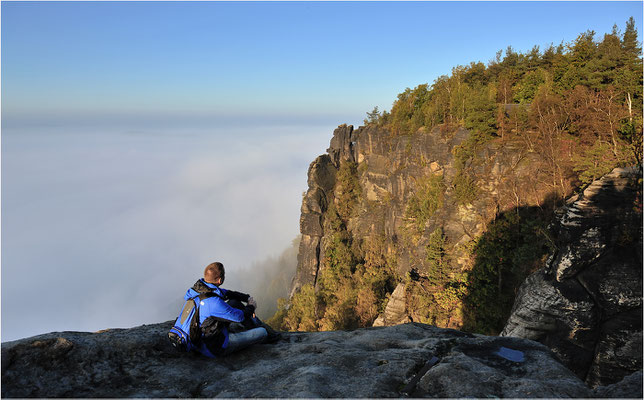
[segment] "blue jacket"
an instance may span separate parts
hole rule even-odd
[[[183,300],[187,301],[205,292],[214,292],[216,296],[209,297],[201,301],[199,305],[199,323],[201,327],[205,320],[211,317],[224,322],[222,331],[223,337],[223,342],[221,337],[217,340],[215,345],[218,349],[212,349],[213,345],[209,346],[203,340],[198,350],[206,356],[213,357],[219,348],[220,341],[222,350],[228,346],[228,323],[233,322],[241,323],[247,316],[244,311],[230,306],[226,301],[231,298],[241,301],[248,301],[249,295],[224,289],[210,283],[205,282],[202,277],[192,288],[187,290]],[[251,314],[254,310],[251,305],[246,307],[246,314]]]

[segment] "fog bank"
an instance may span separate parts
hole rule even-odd
[[[248,292],[257,300],[258,306],[256,312],[258,317],[265,320],[274,315],[277,310],[277,300],[280,298],[288,298],[292,281],[297,268],[297,258],[301,236],[298,236],[289,247],[276,257],[272,256],[258,262],[253,263],[249,269],[243,271],[243,275],[246,277],[249,287]]]
[[[2,342],[51,331],[66,330],[90,331],[164,321],[177,316],[184,291],[193,284],[208,263],[219,260],[227,266],[226,288],[249,291],[256,285],[249,275],[259,276],[260,260],[279,256],[299,233],[299,209],[309,163],[326,148],[334,125],[255,127],[229,127],[225,129],[148,129],[44,127],[25,129],[2,129]]]

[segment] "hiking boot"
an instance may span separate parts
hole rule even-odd
[[[270,326],[262,321],[258,318],[254,318],[255,322],[257,323],[259,327],[262,327],[267,331],[268,335],[266,339],[265,338],[265,343],[275,343],[280,340],[282,336],[280,332],[276,331]]]
[[[282,337],[281,333],[275,331],[271,329],[270,332],[267,328],[268,335],[263,342],[269,344],[273,344],[279,341]]]

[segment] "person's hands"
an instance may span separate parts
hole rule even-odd
[[[257,304],[254,298],[253,297],[249,297],[248,301],[248,305],[251,305],[257,309]]]

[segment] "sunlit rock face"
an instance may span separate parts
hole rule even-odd
[[[543,159],[534,153],[522,151],[521,144],[513,142],[491,143],[480,149],[467,168],[477,183],[477,197],[468,204],[460,204],[455,197],[454,184],[457,171],[454,153],[471,135],[467,130],[422,129],[411,135],[394,135],[378,126],[354,127],[343,125],[336,129],[326,154],[315,160],[309,170],[309,189],[303,198],[301,222],[302,240],[291,295],[307,282],[315,286],[320,272],[325,266],[325,246],[329,239],[324,223],[328,206],[335,203],[334,188],[337,184],[339,167],[342,162],[354,162],[362,194],[355,212],[348,220],[347,229],[352,238],[360,241],[380,236],[388,253],[395,255],[398,286],[389,288],[388,303],[374,322],[375,326],[388,326],[418,320],[410,309],[404,282],[411,270],[422,276],[430,274],[426,259],[429,234],[440,227],[448,239],[445,250],[450,256],[455,269],[471,272],[474,261],[469,251],[471,242],[485,234],[489,224],[504,212],[532,207],[545,208],[555,202],[552,187],[545,184],[548,180]],[[635,200],[641,196],[640,172],[630,169],[617,169],[591,185],[561,209],[552,228],[555,252],[530,268],[547,265],[527,278],[519,291],[513,312],[502,334],[537,340],[551,348],[561,360],[591,387],[613,383],[642,368],[642,235],[641,204]],[[442,205],[430,218],[417,240],[405,240],[406,207],[419,182],[425,177],[436,175],[444,178],[445,190]],[[464,304],[456,304],[447,321],[436,322],[441,327],[463,329]],[[575,184],[572,172],[563,191],[567,197]]]
[[[410,322],[410,318],[407,314],[405,307],[405,284],[399,284],[393,292],[388,302],[384,312],[374,321],[373,326],[390,326]]]
[[[613,383],[642,368],[642,235],[641,202],[641,174],[635,169],[616,169],[609,174],[594,182],[579,196],[562,209],[555,228],[557,251],[550,257],[545,268],[531,275],[520,288],[513,310],[502,335],[527,338],[539,341],[549,346],[565,364],[592,387]]]
[[[298,267],[292,284],[291,295],[306,284],[314,284],[316,280],[320,262],[319,257],[321,239],[324,233],[322,227],[323,215],[332,199],[332,193],[335,182],[336,169],[329,155],[321,155],[311,164],[308,173],[308,181],[309,189],[305,194],[302,201],[300,224],[301,239],[298,256]]]
[[[292,283],[291,296],[305,284],[316,284],[320,272],[325,266],[325,252],[332,233],[326,228],[325,221],[330,204],[339,202],[334,192],[338,184],[338,172],[342,163],[355,163],[361,195],[355,208],[347,223],[347,231],[355,241],[381,240],[384,245],[386,254],[396,257],[396,272],[401,282],[412,269],[422,276],[427,276],[429,268],[425,258],[430,233],[440,228],[449,239],[445,246],[453,261],[455,269],[464,270],[471,269],[473,259],[468,249],[471,241],[483,234],[488,224],[502,212],[521,206],[542,206],[552,189],[545,182],[541,158],[535,153],[522,151],[520,143],[508,141],[502,145],[492,143],[481,148],[467,165],[468,172],[477,182],[477,196],[469,203],[461,205],[455,193],[454,183],[459,171],[454,153],[467,141],[471,133],[463,128],[438,127],[431,129],[423,128],[411,135],[395,135],[381,127],[368,125],[355,129],[350,125],[342,125],[335,129],[326,154],[319,157],[312,162],[308,172],[308,189],[303,198],[301,211],[300,226],[302,237],[299,250],[297,271]],[[426,179],[433,176],[440,176],[445,186],[441,205],[427,222],[418,238],[409,239],[407,207],[410,199]],[[400,309],[400,302],[396,305],[399,318],[380,316],[377,324],[391,325],[403,321],[415,320],[410,310]],[[460,309],[442,326],[457,329],[464,325]]]
[[[389,327],[359,329],[354,331],[287,333],[275,344],[256,345],[225,358],[210,359],[194,354],[175,352],[165,336],[172,322],[126,329],[107,330],[99,333],[59,332],[2,344],[2,397],[275,397],[281,398],[356,397],[380,398],[385,397],[550,397],[593,397],[593,391],[571,372],[542,344],[524,339],[466,334],[458,331],[413,323]],[[602,389],[604,395],[615,393],[636,397],[637,385],[629,381],[629,386],[621,385]]]

